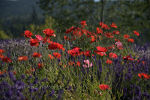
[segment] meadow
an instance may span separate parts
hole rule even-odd
[[[24,33],[25,39],[4,40],[0,41],[0,100],[150,100],[150,56],[149,52],[150,48],[150,44],[146,44],[141,46],[133,43],[143,34],[134,30],[128,33],[122,32],[115,23],[106,24],[102,22],[98,23],[97,27],[93,28],[94,30],[89,29],[86,21],[81,21],[78,26],[72,26],[65,32],[64,36],[58,36],[54,29],[47,28],[42,31],[42,35],[30,32],[30,30],[25,30]]]

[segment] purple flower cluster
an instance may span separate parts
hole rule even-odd
[[[24,75],[22,75],[18,78],[12,73],[14,72],[8,72],[8,74],[5,74],[0,76],[0,80],[3,80],[1,81],[0,82],[0,100],[32,100],[30,99],[35,100],[42,100],[44,98],[48,99],[53,98],[58,98],[56,99],[61,100],[62,98],[63,93],[63,89],[55,90],[53,89],[47,84],[48,80],[46,79],[41,79],[41,80],[36,77],[32,77],[30,76],[28,77]]]

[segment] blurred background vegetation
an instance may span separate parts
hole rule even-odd
[[[110,24],[111,22],[115,22],[118,25],[121,32],[126,33],[133,32],[131,31],[136,30],[141,33],[141,37],[140,37],[143,42],[147,42],[150,41],[150,0],[0,0],[0,39],[17,38],[23,38],[23,36],[24,30],[28,29],[29,30],[35,34],[42,34],[42,30],[46,28],[52,28],[54,29],[57,36],[61,36],[65,31],[65,30],[73,25],[78,25],[78,23],[82,20],[86,20],[90,27],[91,24],[92,26],[96,31],[96,26],[98,26],[99,22],[102,21],[105,23]]]

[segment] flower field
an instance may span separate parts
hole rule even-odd
[[[98,23],[97,27],[93,30],[89,29],[86,21],[81,21],[78,26],[73,26],[66,30],[65,35],[62,37],[58,36],[55,30],[49,28],[45,29],[41,32],[42,35],[30,32],[29,30],[25,30],[24,33],[25,39],[7,40],[0,41],[0,100],[150,100],[150,53],[149,55],[150,45],[147,44],[140,46],[134,44],[135,40],[139,38],[141,34],[135,30],[131,32],[127,33],[123,33],[114,22],[109,25],[102,22]]]

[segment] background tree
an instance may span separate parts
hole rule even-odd
[[[94,9],[92,9],[96,7],[94,7],[95,1],[93,0],[56,0],[58,1],[54,0],[39,0],[38,5],[39,3],[40,8],[44,10],[45,12],[44,14],[52,16],[59,23],[61,27],[65,28],[70,27],[70,26],[75,24],[82,20],[86,20],[90,17],[88,16],[92,16]]]

